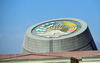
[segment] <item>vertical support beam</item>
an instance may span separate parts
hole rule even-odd
[[[49,47],[50,47],[49,51],[52,52],[53,52],[53,40],[50,40],[49,43]]]

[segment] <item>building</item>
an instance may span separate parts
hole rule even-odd
[[[16,54],[10,54],[0,55],[0,63],[100,63],[100,51],[71,51],[67,52],[56,52],[42,53],[30,53]]]
[[[91,34],[87,25],[84,21],[78,19],[72,18],[62,18],[58,19],[54,19],[42,22],[43,23],[39,23],[28,28],[26,32],[24,40],[22,49],[22,53],[39,53],[54,52],[59,52],[74,51],[84,51],[93,50],[97,50],[97,48],[95,44]]]
[[[8,54],[0,55],[0,63],[100,63],[100,51],[97,51],[97,48],[95,44],[91,34],[87,25],[84,21],[78,19],[72,18],[59,18],[61,19],[56,19],[45,21],[41,23],[39,23],[28,28],[26,31],[22,48],[21,54]]]

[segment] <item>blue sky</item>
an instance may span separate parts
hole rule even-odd
[[[31,26],[40,22],[41,22],[52,19],[61,18],[76,18],[80,19],[84,21],[88,24],[89,27],[95,42],[99,50],[100,50],[100,3],[99,5],[100,1],[100,0],[0,0],[0,54],[16,54],[20,53],[22,45],[25,32],[27,28]]]

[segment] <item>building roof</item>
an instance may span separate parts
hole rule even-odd
[[[89,56],[100,55],[100,51],[71,51],[67,52],[58,52],[44,53],[31,53],[17,54],[6,54],[0,55],[0,60],[7,59],[23,59],[36,58],[46,58],[59,57],[73,57],[79,59],[80,59],[84,56]]]

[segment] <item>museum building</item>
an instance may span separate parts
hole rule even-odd
[[[60,18],[58,19],[54,19],[45,21],[32,26],[27,29],[25,35],[22,47],[21,54],[10,54],[0,55],[0,63],[100,63],[100,51],[97,51],[97,48],[94,42],[93,38],[87,25],[84,21],[78,19],[72,18]]]

